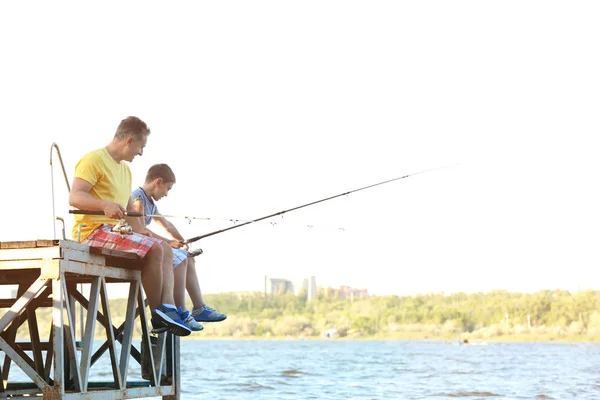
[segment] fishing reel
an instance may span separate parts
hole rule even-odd
[[[112,227],[110,231],[115,232],[122,234],[123,235],[130,234],[133,232],[133,228],[127,223],[125,219],[121,219],[118,224]]]
[[[188,252],[188,257],[195,257],[203,253],[203,250],[200,248],[197,249],[193,251]]]

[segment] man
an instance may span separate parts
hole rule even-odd
[[[130,162],[137,156],[142,156],[150,130],[144,121],[136,117],[131,116],[121,121],[113,138],[107,146],[87,153],[76,165],[75,176],[69,198],[70,205],[79,209],[104,212],[104,216],[97,216],[76,214],[72,237],[76,238],[81,228],[81,243],[136,253],[143,261],[142,283],[152,311],[152,326],[158,330],[165,330],[180,336],[187,336],[192,332],[174,306],[173,289],[173,253],[168,244],[160,240],[135,233],[124,235],[110,230],[116,221],[125,218],[123,211],[132,210],[132,180],[131,171],[125,161]],[[140,230],[138,218],[126,218],[136,232]]]

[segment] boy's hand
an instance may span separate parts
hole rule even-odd
[[[171,247],[176,248],[181,248],[182,246],[181,242],[176,240],[170,240],[168,243]]]

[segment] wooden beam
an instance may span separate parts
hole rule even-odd
[[[87,317],[84,338],[81,363],[82,388],[83,392],[87,391],[89,372],[91,365],[92,346],[93,344],[97,317],[99,301],[100,287],[100,277],[95,277],[92,281],[90,291],[89,302],[86,307],[82,304],[87,310]]]
[[[14,348],[1,337],[0,338],[0,349],[6,353],[6,356],[10,357],[21,369],[24,373],[28,375],[41,390],[46,384],[45,380],[37,373],[27,361],[23,359],[16,349]]]
[[[48,378],[44,374],[44,367],[43,362],[41,345],[37,321],[35,309],[28,307],[26,313],[30,335],[32,350],[34,361],[36,371],[46,379]]]
[[[19,298],[0,320],[0,331],[4,331],[4,330],[12,321],[14,319],[24,311],[26,306],[43,290],[48,282],[48,279],[38,279],[31,285],[23,295],[19,297]]]
[[[63,298],[63,292],[60,279],[53,279],[52,284],[53,290],[52,294],[53,300],[53,340],[54,388],[56,394],[61,399],[65,392],[64,361],[64,354],[63,317],[63,309],[64,305]]]
[[[108,320],[108,325],[106,331],[109,350],[111,361],[111,365],[113,373],[113,377],[116,385],[118,389],[123,389],[124,386],[117,363],[115,340],[112,321],[109,308],[108,297],[106,288],[106,284],[103,278],[101,278],[100,283],[100,296],[103,310]]]
[[[140,284],[137,280],[130,283],[130,287],[126,311],[125,323],[125,327],[123,332],[123,336],[120,360],[121,377],[126,383],[128,366],[130,355],[134,327],[137,296]]]
[[[74,385],[76,391],[81,391],[82,383],[81,385],[80,369],[78,361],[78,354],[75,343],[75,329],[73,317],[71,313],[71,309],[67,287],[65,280],[61,278],[64,296],[64,311],[67,317],[64,326],[65,339],[67,347],[70,366],[70,371],[73,376]]]

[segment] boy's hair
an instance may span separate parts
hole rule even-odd
[[[155,164],[149,168],[147,173],[145,182],[148,183],[153,181],[158,178],[162,178],[163,183],[176,182],[175,175],[171,168],[166,164]]]
[[[133,137],[136,139],[140,139],[144,136],[148,136],[151,132],[146,123],[140,119],[134,116],[129,116],[120,122],[114,137],[120,139],[124,139],[128,137]]]

